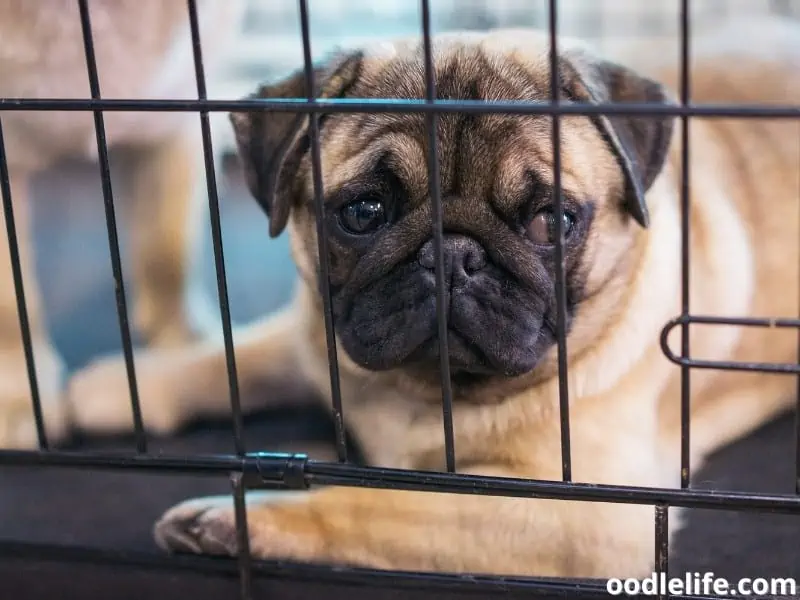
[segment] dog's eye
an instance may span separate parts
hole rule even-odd
[[[528,228],[529,235],[533,241],[539,244],[555,244],[557,239],[556,220],[555,211],[551,206],[537,212]],[[562,228],[565,238],[569,235],[575,223],[575,216],[567,211],[563,211],[563,223]]]
[[[349,232],[355,234],[364,234],[369,233],[379,228],[387,222],[387,218],[385,206],[380,200],[371,197],[357,200],[346,205],[340,210],[340,220],[343,227]]]

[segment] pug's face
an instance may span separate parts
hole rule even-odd
[[[438,116],[436,143],[443,222],[444,301],[451,371],[456,385],[467,386],[494,379],[517,378],[552,366],[557,327],[556,262],[556,223],[551,116],[449,113]],[[324,210],[333,311],[337,336],[351,360],[371,371],[399,370],[423,381],[438,374],[440,348],[436,291],[436,254],[428,160],[431,144],[426,115],[393,113],[337,113],[319,117]],[[589,347],[608,324],[636,262],[631,249],[649,217],[643,195],[663,166],[671,135],[671,119],[583,117],[575,116],[560,119],[566,312],[570,355]],[[251,191],[270,216],[272,236],[292,221],[296,262],[308,283],[320,289],[308,118],[294,113],[260,113],[231,115]],[[546,39],[535,33],[506,35],[499,32],[482,36],[453,35],[440,38],[435,49],[436,97],[444,100],[550,101],[550,68]],[[396,42],[391,48],[342,55],[315,70],[319,96],[330,98],[425,99],[424,61],[420,43]],[[559,56],[560,96],[565,102],[667,102],[660,85],[618,65],[604,62],[574,48]],[[306,97],[303,72],[259,90],[258,97]]]

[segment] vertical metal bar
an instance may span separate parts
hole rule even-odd
[[[432,111],[426,114],[426,126],[428,137],[428,163],[429,189],[432,203],[434,246],[436,257],[435,271],[436,281],[436,304],[440,360],[440,374],[442,389],[442,403],[446,467],[448,472],[456,472],[454,441],[452,398],[445,291],[443,239],[443,214],[440,184],[440,167],[438,157],[438,114]],[[426,102],[433,103],[436,97],[435,69],[433,55],[430,12],[430,0],[421,0],[422,25],[426,86]]]
[[[655,571],[659,579],[658,596],[659,600],[663,600],[669,597],[668,589],[661,589],[660,581],[662,577],[665,581],[668,576],[669,533],[668,520],[668,513],[669,507],[665,504],[657,504],[655,507]]]
[[[227,282],[222,242],[221,219],[215,172],[214,156],[209,122],[208,111],[199,111],[208,197],[219,304],[221,313],[223,333],[233,426],[235,450],[238,455],[244,455],[245,449],[240,398],[227,287]],[[207,100],[207,95],[200,34],[197,13],[196,0],[186,0],[189,15],[197,91],[199,100]]]
[[[40,450],[47,450],[49,446],[44,422],[30,330],[30,326],[25,297],[21,266],[15,223],[9,173],[2,126],[2,120],[0,120],[0,194],[3,200],[3,207],[16,300],[22,340],[31,396],[32,406]]]
[[[561,174],[560,115],[556,111],[552,119],[553,182],[556,218],[555,288],[557,308],[557,337],[558,359],[559,397],[561,442],[562,477],[566,483],[572,480],[571,469],[570,428],[566,333],[566,298],[563,214],[563,204]],[[549,0],[550,66],[551,103],[558,104],[560,85],[559,81],[557,33],[558,16],[557,9],[557,0]]]
[[[252,557],[249,542],[249,535],[245,497],[245,487],[242,473],[235,473],[230,476],[233,492],[237,540],[237,559],[240,577],[240,600],[252,600]]]
[[[312,111],[309,115],[309,131],[311,146],[311,158],[320,267],[320,275],[323,285],[323,303],[331,389],[332,405],[338,458],[340,462],[347,462],[347,450],[340,384],[340,377],[330,289],[328,241],[324,217],[325,213],[320,141],[319,114]],[[307,100],[312,103],[316,98],[307,0],[299,0]]]
[[[800,495],[800,373],[797,378],[796,401],[795,430],[795,493]],[[800,329],[797,330],[797,361],[800,366]],[[798,165],[798,202],[800,205],[800,165]],[[798,298],[800,298],[800,262],[798,262]],[[800,255],[800,240],[798,240],[798,252]],[[798,211],[800,214],[800,206],[798,206]],[[800,145],[800,138],[797,143]],[[800,317],[800,311],[797,316]],[[800,228],[800,223],[797,224]]]
[[[101,110],[93,110],[99,163],[112,268],[115,284],[116,304],[130,394],[137,451],[144,454],[147,450],[147,443],[139,400],[138,387],[135,370],[133,350],[123,278],[110,172],[103,114]],[[79,5],[84,47],[91,97],[96,100],[101,98],[98,73],[94,48],[91,22],[87,0],[79,0]]]
[[[685,320],[690,312],[690,228],[689,183],[689,117],[681,114],[682,151],[681,156],[681,223],[682,301],[682,316]],[[681,486],[684,490],[690,486],[690,368],[686,365],[681,365]],[[689,9],[688,0],[681,0],[680,9],[680,87],[681,105],[688,105],[690,97],[689,32]],[[689,334],[689,323],[684,321],[681,327],[681,356],[688,359],[690,353]]]

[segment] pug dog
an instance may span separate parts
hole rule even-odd
[[[346,427],[371,465],[428,471],[446,469],[428,152],[437,152],[443,217],[444,275],[456,469],[459,474],[556,481],[562,478],[556,331],[554,165],[551,116],[448,113],[438,117],[438,146],[430,149],[424,114],[333,113],[320,116],[321,166],[332,301]],[[666,358],[659,341],[663,326],[681,313],[682,144],[689,142],[690,310],[698,315],[792,317],[798,315],[800,125],[782,119],[690,118],[687,141],[673,116],[571,116],[561,118],[560,131],[572,481],[597,484],[678,487],[680,483],[680,367]],[[254,494],[248,497],[249,548],[255,556],[405,570],[578,577],[642,577],[654,569],[654,506],[333,486],[300,493]],[[288,229],[299,278],[295,299],[285,310],[254,325],[237,339],[236,356],[245,410],[280,403],[281,397],[256,392],[288,378],[331,402],[307,115],[253,110],[231,115],[250,191],[268,214],[272,237]],[[693,37],[690,98],[693,103],[787,105],[800,100],[800,26],[767,19],[731,25]],[[522,29],[439,34],[433,48],[437,99],[548,102],[551,93],[549,36]],[[679,53],[645,45],[602,57],[580,42],[560,39],[557,61],[561,102],[674,105],[680,93]],[[691,466],[791,406],[797,380],[783,375],[706,369],[691,373]],[[224,352],[215,344],[169,353],[154,351],[138,361],[145,418],[152,430],[166,432],[199,415],[225,415],[228,400]],[[403,39],[340,53],[314,70],[320,98],[425,98],[424,55],[420,39]],[[231,498],[193,498],[169,510],[154,527],[157,543],[169,551],[230,555],[239,553]],[[696,359],[795,364],[798,359],[796,332],[790,329],[691,325],[691,356]],[[77,412],[107,411],[98,428],[107,428],[125,404],[123,367],[116,360],[104,360],[75,382]],[[257,91],[258,98],[303,98],[307,92],[302,70]],[[667,337],[671,351],[680,355],[678,327]],[[672,532],[681,513],[671,511]]]

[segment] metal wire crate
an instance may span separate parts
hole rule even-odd
[[[662,489],[583,484],[571,482],[569,396],[567,381],[563,241],[557,243],[558,330],[562,481],[517,480],[459,474],[456,470],[446,335],[441,336],[445,358],[441,364],[447,472],[438,474],[354,466],[347,459],[326,259],[321,261],[322,278],[327,285],[323,293],[339,462],[310,461],[305,455],[247,451],[244,442],[221,234],[213,148],[209,114],[247,109],[291,110],[311,114],[312,150],[317,208],[321,208],[319,131],[315,124],[320,112],[410,112],[426,115],[433,148],[437,115],[450,112],[552,115],[555,141],[560,115],[673,115],[679,118],[685,139],[691,117],[800,118],[799,106],[697,106],[689,103],[688,76],[690,59],[688,33],[695,10],[682,0],[672,8],[676,20],[670,21],[658,10],[631,18],[635,27],[648,25],[666,35],[678,32],[683,86],[680,106],[656,109],[651,106],[561,105],[556,99],[544,104],[443,102],[436,100],[430,41],[434,25],[430,0],[420,1],[421,26],[425,42],[427,93],[424,102],[372,101],[321,101],[311,96],[302,101],[208,99],[195,0],[188,0],[198,92],[198,100],[104,100],[100,94],[87,0],[79,0],[92,99],[0,99],[0,183],[12,260],[18,261],[11,194],[2,133],[2,110],[93,111],[95,122],[114,274],[118,292],[118,311],[125,355],[131,377],[135,370],[113,213],[103,115],[104,111],[197,111],[202,133],[213,244],[227,361],[236,454],[225,456],[168,456],[149,454],[134,381],[131,387],[137,451],[126,455],[105,455],[49,450],[39,403],[22,278],[17,263],[14,278],[41,450],[37,451],[0,451],[0,465],[133,470],[231,477],[241,546],[247,547],[245,490],[259,488],[304,489],[320,485],[357,486],[425,491],[653,505],[653,524],[656,533],[655,562],[660,573],[668,567],[668,516],[670,507],[709,508],[735,511],[766,511],[800,514],[800,459],[797,463],[797,496],[715,492],[690,489],[690,437],[689,402],[691,369],[728,369],[797,374],[800,402],[800,365],[764,364],[700,361],[690,357],[687,331],[691,324],[800,328],[800,319],[739,319],[692,315],[689,302],[688,181],[682,188],[682,313],[664,326],[660,345],[668,358],[682,369],[681,489]],[[195,558],[133,558],[74,548],[0,543],[0,557],[48,556],[61,560],[113,562],[156,567],[167,562],[189,569],[239,570],[242,599],[252,598],[252,577],[282,570],[335,580],[383,581],[395,586],[425,586],[476,591],[485,595],[513,590],[544,597],[606,597],[605,582],[455,576],[381,572],[364,569],[327,570],[310,567],[256,564],[245,550],[236,563]],[[562,7],[556,0],[548,0],[531,11],[529,3],[474,2],[466,22],[451,24],[468,28],[500,25],[526,15],[528,25],[546,25],[550,31],[554,61]],[[429,164],[437,253],[437,314],[441,333],[447,324],[443,290],[442,217],[437,154],[430,153]],[[312,59],[327,50],[324,43],[312,45],[311,1],[298,0],[296,7],[302,43],[285,52],[301,51],[307,81],[313,81]],[[246,42],[240,56],[240,81],[263,79],[268,70],[257,64]],[[597,25],[590,13],[566,11],[573,34]],[[680,327],[684,340],[680,357],[671,353],[665,343],[668,332]],[[698,19],[709,19],[722,7],[733,11],[735,3],[709,2],[696,12]],[[748,6],[796,15],[798,3],[770,2]],[[254,15],[291,14],[287,4],[256,6],[250,7]],[[559,149],[554,141],[556,211],[561,212]],[[327,256],[322,213],[317,213],[321,257]],[[409,3],[394,2],[380,8],[406,16]],[[274,74],[295,61],[282,57],[274,66]],[[364,3],[364,9],[376,10],[376,3]],[[798,426],[798,454],[800,458],[800,430]]]

